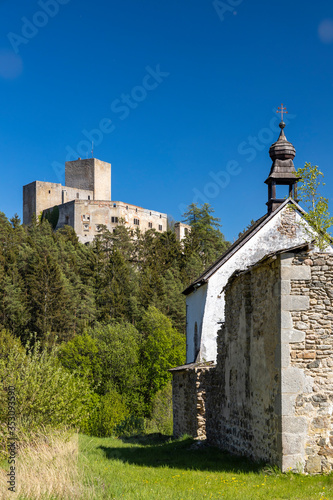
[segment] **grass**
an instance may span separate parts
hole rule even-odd
[[[187,437],[177,440],[158,434],[120,439],[114,438],[93,438],[62,431],[54,431],[46,434],[41,433],[28,441],[19,451],[17,459],[17,493],[7,492],[6,471],[9,467],[4,462],[0,462],[0,499],[42,500],[72,500],[76,499],[93,500],[135,500],[194,500],[198,499],[231,500],[289,499],[308,500],[333,500],[333,474],[312,476],[291,473],[283,474],[276,469],[232,456],[215,448],[210,448]]]
[[[84,468],[84,480],[88,483],[94,483],[95,499],[121,500],[152,500],[156,499],[171,500],[203,499],[244,500],[276,499],[323,500],[333,499],[333,475],[308,476],[299,474],[283,474],[273,468],[231,456],[217,449],[204,446],[189,438],[178,440],[172,440],[164,436],[155,434],[141,437],[123,439],[111,438],[93,438],[81,435],[79,441],[80,451],[79,466]]]
[[[21,447],[18,452],[15,465],[16,485],[16,493],[8,491],[7,477],[8,465],[7,461],[0,461],[0,500],[11,499],[30,500],[83,499],[87,500],[96,498],[92,486],[88,484],[84,486],[81,480],[78,464],[78,435],[71,432],[54,430],[46,433],[40,432],[34,436],[25,436],[21,434]]]

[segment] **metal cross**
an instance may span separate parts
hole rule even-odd
[[[288,114],[288,110],[287,112],[286,107],[285,108],[281,102],[281,105],[276,112],[279,113],[281,113],[281,119],[283,122],[283,116],[284,112],[286,114]]]

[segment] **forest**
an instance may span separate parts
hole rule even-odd
[[[133,234],[121,222],[112,234],[104,226],[92,244],[81,244],[72,228],[67,226],[55,232],[48,220],[37,220],[29,226],[22,225],[17,215],[10,220],[0,213],[0,377],[8,385],[14,385],[19,392],[18,405],[19,425],[33,427],[43,424],[62,425],[76,425],[87,434],[103,436],[140,429],[153,419],[170,412],[170,368],[184,363],[186,346],[185,331],[186,316],[184,288],[225,251],[229,245],[220,230],[219,219],[213,216],[214,209],[207,204],[200,206],[192,203],[182,218],[192,228],[181,242],[177,240],[171,223],[167,232],[161,233],[151,230]],[[7,395],[3,388],[0,397],[3,403]]]

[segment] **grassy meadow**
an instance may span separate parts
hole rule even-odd
[[[283,474],[271,467],[231,456],[217,449],[206,447],[189,438],[173,440],[161,435],[152,435],[134,438],[93,438],[81,435],[79,441],[80,451],[79,462],[84,471],[85,481],[93,487],[97,499],[107,499],[146,500],[150,499],[175,500],[206,499],[241,500],[277,499],[322,500],[333,499],[333,475],[315,476],[288,473]]]
[[[5,500],[9,499],[32,500],[72,500],[76,499],[89,500],[135,500],[194,500],[198,499],[249,500],[285,499],[312,500],[333,500],[333,474],[312,476],[291,473],[283,474],[274,468],[231,456],[215,448],[210,448],[187,437],[177,440],[158,434],[125,438],[99,438],[83,435],[55,432],[50,435],[41,435],[20,450],[17,461],[17,484],[16,493],[8,492],[6,482],[6,470],[8,466],[4,460],[0,464],[0,498]]]

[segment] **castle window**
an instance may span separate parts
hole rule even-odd
[[[87,215],[86,217],[89,222],[90,220],[90,215]]]
[[[116,232],[116,228],[114,228],[113,231],[114,234]]]
[[[69,217],[70,216],[66,215],[65,220],[65,224],[68,225],[69,223]]]
[[[89,224],[85,223],[84,225],[83,223],[83,228],[85,231],[89,231]]]
[[[136,207],[136,212],[137,214],[138,210]]]
[[[152,229],[153,225],[152,226],[152,222],[148,222],[148,228]]]
[[[83,220],[86,220],[86,216],[84,215],[82,215]]]
[[[79,199],[79,193],[76,193],[76,198]]]
[[[114,202],[113,207],[116,207],[116,203],[115,204]]]
[[[128,209],[128,204],[126,207],[127,211]]]
[[[159,225],[159,231],[162,231],[162,225]]]
[[[49,195],[51,192],[51,190],[49,190]]]
[[[161,219],[161,215],[160,213],[160,217]]]
[[[90,200],[90,195],[88,195],[88,200]]]
[[[139,219],[134,218],[133,222],[135,225],[139,225],[140,223]]]
[[[111,223],[118,223],[118,217],[116,217],[112,216],[111,219]]]
[[[152,215],[151,211],[150,213],[150,217]]]

